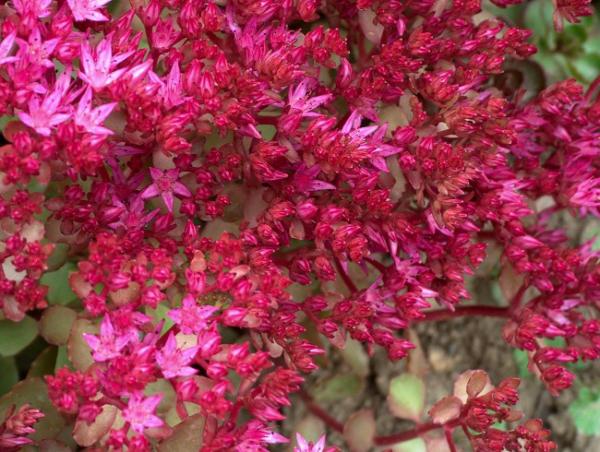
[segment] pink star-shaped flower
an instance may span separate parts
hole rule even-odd
[[[189,376],[195,374],[197,370],[187,365],[192,361],[201,346],[196,345],[183,350],[178,348],[176,339],[174,334],[170,334],[165,345],[156,355],[156,360],[162,371],[164,377],[169,379],[181,376]]]
[[[50,57],[59,42],[59,38],[55,38],[43,41],[39,30],[36,26],[29,35],[28,41],[18,38],[16,40],[19,46],[19,51],[17,56],[26,60],[35,65],[44,66],[50,68],[54,68],[54,64],[51,60]]]
[[[156,168],[149,168],[150,174],[154,182],[144,190],[141,194],[142,199],[146,199],[153,198],[159,195],[161,196],[169,212],[173,211],[174,194],[184,197],[189,197],[191,194],[187,187],[178,181],[179,171],[178,169],[172,169],[164,171],[164,172]]]
[[[117,104],[116,102],[105,104],[92,109],[92,89],[88,87],[79,102],[74,118],[75,123],[85,129],[87,132],[98,135],[110,135],[114,133],[111,130],[102,126],[102,124],[112,111]]]
[[[112,57],[111,37],[109,35],[98,44],[94,53],[86,40],[81,45],[81,59],[83,70],[79,72],[79,78],[83,80],[95,90],[101,89],[109,85],[118,79],[126,72],[126,68],[118,69],[113,71],[112,67],[120,63],[132,54],[132,52],[126,52]]]
[[[141,434],[146,429],[159,427],[163,425],[163,421],[157,416],[154,413],[162,398],[162,394],[156,394],[145,398],[139,394],[133,394],[128,402],[128,406],[123,411],[123,416],[126,421],[129,422],[131,427],[136,433]]]
[[[12,0],[12,4],[15,9],[22,17],[30,14],[33,16],[41,19],[49,16],[51,12],[50,11],[50,7],[53,0]]]
[[[17,115],[23,123],[43,136],[49,136],[53,127],[67,120],[71,117],[70,106],[65,105],[65,98],[70,85],[70,70],[65,70],[56,82],[53,91],[45,97],[42,101],[36,96],[31,98],[28,103],[28,112],[20,111],[17,110]]]
[[[98,362],[103,362],[116,357],[120,355],[122,349],[130,342],[131,336],[129,335],[116,334],[109,316],[106,315],[101,324],[99,337],[92,334],[84,333],[83,336],[93,352],[93,359]]]
[[[198,334],[207,328],[207,321],[218,309],[217,307],[208,305],[199,305],[192,295],[187,295],[182,302],[182,307],[178,309],[174,309],[169,312],[169,316],[178,325],[184,334]]]
[[[317,442],[313,444],[313,443],[306,440],[301,434],[297,433],[296,436],[296,440],[297,444],[295,448],[294,447],[294,452],[323,452],[325,449],[325,435],[321,436]]]
[[[83,21],[87,20],[100,22],[109,20],[109,18],[97,10],[111,1],[112,0],[66,0],[76,21]]]
[[[0,44],[0,65],[16,61],[19,59],[14,56],[9,56],[16,38],[16,33],[14,32],[8,35],[4,38]]]

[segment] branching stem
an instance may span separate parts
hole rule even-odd
[[[425,312],[425,317],[414,321],[415,323],[446,320],[459,317],[468,316],[479,316],[492,317],[507,318],[511,315],[508,307],[502,307],[482,305],[474,305],[472,306],[461,306],[457,307],[453,310],[445,309],[438,309]]]

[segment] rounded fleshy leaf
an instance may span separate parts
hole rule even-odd
[[[358,396],[364,388],[364,379],[353,373],[348,373],[346,374],[335,375],[320,383],[314,391],[314,398],[320,401],[337,401]]]
[[[384,29],[383,25],[379,23],[374,23],[374,19],[377,17],[374,11],[370,9],[366,9],[364,10],[360,10],[358,14],[359,22],[361,28],[366,38],[373,44],[378,45],[381,41]]]
[[[351,415],[344,425],[343,436],[349,447],[350,451],[355,452],[367,452],[373,447],[376,428],[375,420],[372,410],[361,410]]]
[[[9,393],[5,394],[0,400],[0,419],[4,419],[7,410],[13,405],[17,407],[28,404],[44,413],[44,417],[39,420],[35,425],[35,432],[28,436],[34,440],[39,440],[53,438],[58,434],[65,425],[65,421],[51,403],[48,398],[46,385],[41,378],[37,377],[28,378],[16,384]]]
[[[392,452],[434,452],[432,451],[428,451],[426,443],[422,438],[414,438],[414,439],[396,444],[390,448]]]
[[[42,376],[54,373],[58,350],[57,347],[49,346],[41,352],[35,359],[32,363],[27,374],[27,377],[42,377]]]
[[[464,403],[470,398],[485,394],[494,388],[486,372],[482,370],[469,370],[458,376],[455,381],[453,394],[457,397]]]
[[[54,305],[45,310],[40,321],[40,334],[47,342],[53,345],[62,345],[66,344],[70,334],[72,326],[77,317],[77,313],[73,310],[59,305]]]
[[[0,320],[0,356],[7,357],[16,355],[34,340],[38,334],[38,326],[36,321],[30,316],[25,316],[20,322],[16,322],[6,319]]]
[[[0,357],[0,367],[2,370],[2,378],[0,378],[0,396],[5,394],[10,391],[13,385],[19,381],[18,369],[17,368],[14,357]]]
[[[161,443],[158,448],[158,452],[184,452],[200,450],[202,446],[202,434],[198,433],[203,431],[205,420],[204,416],[200,414],[196,414],[187,418],[173,429],[172,435]]]
[[[369,374],[369,358],[362,344],[356,340],[348,339],[343,350],[340,351],[341,354],[344,360],[353,370],[358,376],[365,377]]]
[[[387,398],[388,406],[393,415],[400,418],[418,421],[422,414],[425,402],[425,386],[422,380],[418,377],[408,372],[394,378],[390,382],[389,392]]]
[[[517,273],[511,264],[507,264],[503,266],[502,271],[498,279],[498,281],[500,288],[505,300],[508,302],[510,302],[518,292],[520,288],[523,283],[523,276]]]
[[[73,262],[68,262],[54,272],[48,272],[43,275],[41,279],[41,283],[49,287],[47,297],[49,303],[65,305],[76,299],[76,295],[72,290],[69,283],[69,274],[77,268]]]
[[[98,333],[98,327],[93,325],[89,320],[83,319],[77,319],[73,324],[69,338],[67,342],[67,350],[69,359],[73,365],[77,370],[84,371],[91,365],[94,363],[90,347],[83,337],[84,333]]]
[[[487,386],[491,384],[489,377],[485,371],[481,370],[475,370],[471,375],[467,383],[466,390],[469,398],[473,398],[478,396]]]
[[[79,446],[88,447],[93,445],[109,431],[115,421],[118,410],[114,405],[103,405],[100,413],[91,424],[78,420],[75,424],[73,431],[73,437]]]
[[[429,414],[435,424],[444,424],[459,417],[460,415],[463,404],[459,398],[455,396],[447,396],[439,401],[429,410]]]

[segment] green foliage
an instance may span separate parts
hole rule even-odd
[[[57,357],[57,348],[50,346],[40,353],[31,364],[29,370],[27,374],[28,377],[40,377],[46,375],[53,374],[55,370],[55,365]]]
[[[600,435],[600,391],[594,391],[588,388],[582,388],[579,392],[577,399],[570,404],[569,408],[569,412],[574,423],[578,431],[586,435]]]
[[[391,411],[396,417],[418,421],[423,411],[425,402],[425,387],[421,378],[409,373],[404,373],[392,379],[390,383],[388,398],[388,405]]]
[[[427,446],[425,442],[422,438],[414,438],[414,439],[395,444],[391,449],[392,452],[427,452]]]
[[[338,401],[346,398],[358,396],[364,388],[364,380],[354,373],[347,373],[334,376],[325,380],[316,387],[313,396],[319,401]]]
[[[13,385],[17,383],[19,379],[18,370],[15,361],[14,357],[0,357],[0,367],[2,370],[2,378],[0,378],[0,395],[3,395],[10,391]]]
[[[525,379],[531,377],[531,374],[528,368],[528,363],[529,359],[527,354],[528,353],[522,350],[517,349],[513,351],[513,358],[518,370],[518,374],[521,379]]]
[[[5,357],[14,356],[30,344],[35,339],[38,334],[38,328],[37,323],[33,318],[26,316],[21,322],[14,322],[7,319],[0,320],[0,356]]]
[[[76,270],[76,266],[73,262],[68,262],[54,272],[48,272],[43,275],[41,279],[41,283],[49,287],[47,299],[50,304],[55,304],[66,305],[75,300],[77,297],[71,289],[68,278],[70,273]]]
[[[32,378],[28,378],[16,384],[9,393],[5,394],[0,400],[0,419],[4,419],[5,414],[10,407],[14,405],[18,408],[26,403],[40,410],[46,415],[36,423],[35,432],[30,437],[35,440],[50,438],[54,438],[61,430],[65,423],[63,418],[53,406],[48,398],[46,386],[42,379],[37,376]]]
[[[553,20],[554,3],[544,0],[535,0],[527,4],[522,26],[531,29],[533,33],[532,42],[538,47],[538,52],[532,59],[542,66],[549,84],[569,77],[573,77],[583,84],[588,84],[594,80],[600,72],[600,21],[596,15],[583,18],[579,24],[565,23],[564,30],[559,33],[554,29]]]

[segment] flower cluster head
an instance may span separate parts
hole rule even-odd
[[[20,450],[22,447],[34,443],[31,439],[27,437],[30,433],[36,432],[34,426],[40,418],[44,417],[43,413],[27,404],[24,404],[17,410],[14,405],[9,408],[4,417],[3,421],[0,425],[0,449],[7,452]]]
[[[527,59],[536,52],[529,32],[483,14],[480,0],[399,2],[395,0],[129,0],[14,0],[0,4],[0,106],[5,142],[0,148],[0,309],[4,318],[17,323],[48,309],[50,294],[43,275],[65,268],[77,302],[64,339],[41,332],[59,351],[66,366],[45,378],[51,402],[73,427],[79,446],[143,452],[190,437],[199,451],[265,451],[272,445],[290,441],[278,428],[307,375],[320,367],[316,357],[353,339],[370,352],[381,347],[391,360],[403,359],[415,346],[403,332],[414,323],[436,317],[492,312],[506,321],[500,332],[509,345],[528,352],[530,368],[554,395],[571,385],[573,377],[565,364],[600,358],[600,255],[589,243],[579,244],[557,225],[560,214],[580,219],[600,216],[600,102],[594,87],[587,91],[570,79],[526,95],[497,84],[509,60]],[[510,378],[486,392],[477,373],[467,382],[466,397],[454,396],[432,410],[437,424],[464,427],[477,451],[551,451],[548,434],[536,420],[509,431],[494,429],[493,423],[515,419],[516,381]],[[468,280],[494,255],[506,297],[498,307],[472,307]],[[23,446],[41,413],[24,406],[9,415],[0,429],[0,449]],[[556,26],[592,12],[588,0],[554,1]],[[298,435],[296,451],[328,451],[323,437],[314,444]],[[502,8],[519,2],[497,0]],[[547,339],[561,339],[551,347]]]

